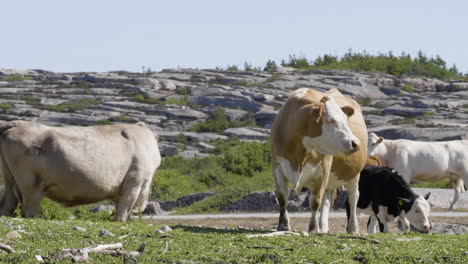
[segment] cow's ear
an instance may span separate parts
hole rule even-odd
[[[316,104],[318,105],[314,105],[312,109],[313,113],[314,119],[317,123],[320,122],[321,119],[323,115],[324,109],[324,104]]]
[[[377,141],[376,140],[376,144],[379,144],[383,142],[384,138],[383,137],[379,137]]]
[[[351,117],[354,113],[355,112],[354,108],[353,108],[349,106],[345,106],[341,108],[344,113],[349,117]]]
[[[424,196],[425,199],[428,200],[431,194],[430,192],[428,193]]]
[[[406,198],[397,198],[398,202],[399,205],[402,206],[405,204],[410,203],[410,200]]]
[[[326,101],[330,99],[328,96],[323,96],[320,101],[321,103],[325,103]]]

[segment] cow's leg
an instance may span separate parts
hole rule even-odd
[[[142,185],[140,193],[134,206],[133,207],[133,211],[140,212],[144,211],[147,205],[150,192],[151,185],[151,181],[147,180]]]
[[[464,190],[464,184],[463,180],[459,177],[455,175],[451,174],[451,176],[449,177],[452,184],[453,190],[454,188],[454,197],[450,204],[449,209],[449,210],[453,210],[454,208],[455,203],[459,200],[460,195]]]
[[[44,196],[43,190],[44,188],[41,178],[41,176],[25,169],[22,170],[18,169],[15,173],[16,184],[17,190],[16,188],[17,198],[21,201],[21,206],[22,216],[26,218],[39,217],[40,213],[40,209],[41,201]]]
[[[323,196],[320,211],[320,231],[324,233],[328,233],[329,231],[328,221],[330,206],[331,198],[332,194],[331,191],[327,190]]]
[[[16,185],[9,170],[5,167],[7,166],[3,164],[4,191],[3,195],[0,201],[0,216],[11,216],[16,208],[17,208],[19,201],[18,197],[17,195],[21,195],[20,194],[15,192]]]
[[[357,204],[359,197],[358,183],[359,183],[360,174],[359,174],[351,180],[347,185],[348,197],[349,208],[350,212],[349,213],[350,215],[348,221],[347,232],[350,233],[357,233],[359,232],[359,228],[357,220]]]
[[[291,230],[290,221],[287,210],[288,194],[287,181],[282,172],[279,166],[274,171],[275,181],[276,185],[276,189],[275,193],[279,204],[280,213],[279,218],[279,222],[277,228],[278,231],[287,231]]]
[[[319,210],[321,206],[323,196],[327,188],[331,169],[331,165],[333,160],[333,156],[328,155],[323,157],[322,164],[322,179],[316,179],[313,183],[312,190],[309,197],[309,202],[311,209],[312,213],[311,218],[309,225],[309,232],[314,232],[316,233],[321,232],[319,224]]]
[[[367,229],[368,234],[372,234],[377,233],[377,229],[378,221],[376,216],[375,215],[371,215],[369,218],[368,224],[367,227],[368,231]]]
[[[123,181],[120,193],[117,204],[116,211],[116,221],[127,221],[130,213],[140,194],[142,190],[143,183],[137,180],[139,177],[131,178]]]
[[[377,216],[377,218],[379,225],[380,232],[384,233],[388,233],[389,232],[387,220],[386,214],[387,210],[385,208],[379,207],[379,210],[376,216]]]
[[[402,227],[401,228],[403,232],[404,233],[408,233],[410,230],[410,226],[411,228],[410,223],[406,216],[401,215],[398,217],[400,224],[401,222]]]

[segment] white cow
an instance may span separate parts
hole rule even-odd
[[[390,140],[379,137],[375,133],[370,133],[368,139],[368,155],[373,155],[378,157],[381,161],[383,166],[387,166],[396,169],[403,177],[408,184],[410,181],[433,182],[442,180],[448,177],[454,186],[454,198],[451,203],[449,209],[452,210],[460,195],[464,190],[464,182],[468,182],[468,140],[460,140],[440,142],[423,142],[407,140]]]
[[[133,209],[142,210],[146,205],[154,172],[159,167],[161,160],[156,137],[142,122],[135,125],[116,125],[89,127],[50,127],[32,122],[20,121],[14,121],[0,124],[0,152],[5,188],[4,194],[0,202],[0,215],[10,216],[20,202],[23,217],[35,217],[39,215],[41,200],[44,196],[68,206],[87,204],[109,199],[116,203],[116,219],[120,221],[127,220],[129,212]]]

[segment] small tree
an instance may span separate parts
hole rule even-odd
[[[277,66],[275,62],[276,61],[274,61],[270,59],[269,59],[266,64],[264,68],[264,71],[270,72],[274,72],[277,71]]]

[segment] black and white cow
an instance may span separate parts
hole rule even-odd
[[[430,207],[427,201],[431,193],[428,193],[425,197],[418,195],[412,191],[410,187],[404,180],[395,170],[386,167],[366,165],[361,173],[359,183],[359,191],[360,193],[357,206],[360,210],[365,212],[371,215],[368,225],[368,234],[376,233],[377,222],[381,232],[388,232],[388,222],[394,222],[399,217],[403,224],[403,231],[408,232],[410,228],[410,224],[422,231],[429,231],[431,226],[428,216],[430,211]]]

